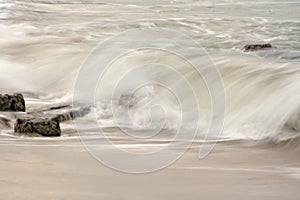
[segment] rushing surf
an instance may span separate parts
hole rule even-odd
[[[20,92],[25,94],[29,110],[36,110],[39,106],[47,104],[71,104],[76,80],[79,71],[91,51],[99,44],[105,40],[129,29],[144,28],[166,28],[178,31],[192,38],[207,51],[208,55],[219,71],[224,85],[226,114],[220,139],[239,140],[260,140],[283,141],[298,137],[300,132],[300,16],[296,9],[300,3],[296,0],[285,2],[272,0],[256,3],[249,1],[210,1],[171,1],[160,1],[160,5],[153,1],[116,1],[112,2],[83,0],[79,1],[27,1],[3,0],[0,5],[0,92]],[[208,129],[211,112],[211,100],[205,82],[187,63],[175,56],[166,52],[144,50],[124,55],[113,63],[110,71],[106,74],[102,83],[104,91],[96,91],[94,108],[100,126],[105,127],[121,126],[133,130],[150,130],[160,129],[175,131],[182,125],[188,134],[190,123],[198,123],[193,118],[186,124],[179,124],[182,112],[175,97],[163,88],[156,85],[146,86],[132,92],[140,80],[161,80],[172,85],[188,99],[195,95],[199,101],[199,130],[200,135]],[[149,68],[132,75],[113,98],[104,93],[113,89],[113,84],[127,71],[146,63],[159,63],[174,67],[187,78],[194,90],[195,94],[185,94],[185,87],[165,69]],[[250,52],[243,51],[243,46],[249,43],[271,43],[273,48]],[[258,9],[269,7],[269,12],[258,13]],[[4,115],[4,119],[14,119],[13,115]],[[195,57],[195,59],[205,62],[207,58]],[[119,117],[118,125],[114,119],[116,112]],[[11,133],[5,128],[3,134]],[[87,124],[90,116],[86,116]],[[131,115],[129,121],[127,114]],[[177,15],[180,8],[181,14]],[[196,53],[191,51],[191,56]]]

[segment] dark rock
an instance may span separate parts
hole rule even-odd
[[[61,131],[59,123],[60,122],[55,119],[44,118],[24,119],[18,118],[16,121],[14,128],[14,131],[17,133],[36,133],[43,136],[50,137],[57,137],[61,135]]]
[[[0,93],[0,111],[20,111],[25,112],[25,103],[23,95],[19,93],[11,95],[7,94],[1,95]]]
[[[28,115],[27,113],[26,118],[18,118],[15,123],[14,129],[15,133],[37,134],[48,137],[56,137],[61,135],[60,125],[60,121],[61,122],[69,120],[72,120],[79,117],[83,117],[84,116],[90,112],[90,107],[85,107],[75,110],[68,111],[64,113],[55,114],[51,113],[33,113]]]
[[[272,48],[272,45],[268,43],[264,44],[251,44],[245,45],[243,49],[246,51],[253,51],[262,49],[271,48]]]

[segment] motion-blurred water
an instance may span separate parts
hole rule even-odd
[[[0,92],[24,92],[28,100],[37,99],[29,104],[29,109],[43,102],[71,102],[74,83],[81,65],[89,54],[99,43],[108,38],[130,29],[155,27],[171,29],[182,33],[192,38],[206,49],[209,55],[220,71],[223,79],[226,95],[226,116],[222,137],[230,139],[268,139],[279,141],[299,136],[300,125],[300,2],[296,0],[283,1],[269,0],[255,2],[248,0],[209,0],[201,1],[193,0],[153,1],[139,0],[135,1],[127,0],[104,1],[76,0],[24,0],[20,1],[0,0]],[[136,100],[131,100],[130,106],[116,98],[113,102],[119,106],[119,112],[127,112],[128,106],[132,113],[132,122],[122,121],[122,126],[135,129],[141,127],[155,128],[162,120],[166,120],[165,129],[173,130],[177,128],[180,117],[180,111],[171,96],[154,87],[149,87],[137,94]],[[115,68],[107,78],[107,82],[113,82],[114,78],[121,76],[123,71],[133,66],[140,65],[151,60],[176,66],[184,71],[186,63],[162,52],[134,52],[130,55],[125,56],[113,64]],[[202,112],[200,131],[204,131],[211,106],[206,87],[200,77],[191,75],[190,80],[201,102],[199,106]],[[99,94],[95,108],[102,126],[114,126],[113,115],[107,98]],[[131,77],[132,82],[124,86],[123,95],[127,94],[136,79],[147,78],[149,74],[181,86],[164,71],[146,72],[144,74]],[[255,52],[243,52],[242,47],[249,43],[267,43],[271,43],[274,48]],[[168,116],[163,116],[159,113],[150,113],[153,126],[148,126],[150,105],[161,104],[168,112]],[[185,74],[194,73],[185,70]],[[108,83],[107,90],[112,89]]]

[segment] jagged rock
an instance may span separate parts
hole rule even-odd
[[[25,112],[25,103],[23,95],[19,93],[11,95],[7,94],[3,94],[5,95],[0,94],[0,111],[20,111]]]
[[[28,115],[26,115],[26,118],[18,118],[16,121],[14,128],[15,133],[25,133],[27,134],[36,133],[43,136],[52,137],[56,137],[61,135],[60,125],[60,121],[61,122],[69,120],[72,120],[79,117],[82,117],[90,112],[90,107],[86,107],[75,110],[68,111],[64,113],[55,114],[51,113],[44,114],[40,113],[32,113]]]
[[[246,51],[253,51],[262,49],[271,48],[272,48],[272,45],[268,43],[264,44],[251,44],[245,45],[243,49]]]
[[[52,137],[57,137],[61,135],[61,131],[59,123],[59,121],[55,119],[44,118],[32,119],[24,119],[18,118],[16,121],[14,128],[14,131],[17,133],[35,133],[39,134],[43,136]]]

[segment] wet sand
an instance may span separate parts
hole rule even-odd
[[[173,165],[157,172],[139,175],[120,173],[104,166],[87,153],[78,140],[44,141],[35,142],[21,139],[17,141],[11,140],[1,140],[0,147],[1,154],[0,165],[0,193],[1,199],[9,200],[42,199],[73,199],[71,200],[94,199],[169,199],[246,199],[281,199],[299,199],[300,191],[300,171],[299,148],[280,145],[271,148],[266,146],[255,147],[235,142],[219,143],[210,155],[202,160],[198,160],[198,147],[197,143],[180,159]]]

